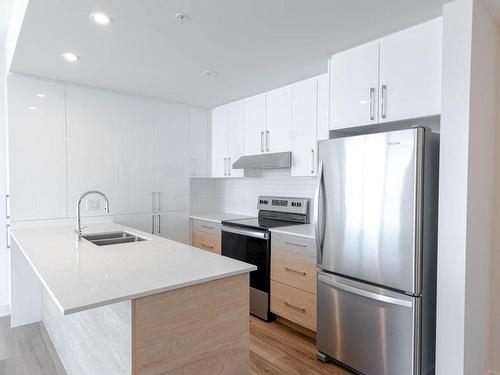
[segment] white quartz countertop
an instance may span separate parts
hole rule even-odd
[[[307,238],[311,239],[315,239],[314,226],[311,224],[301,224],[297,225],[282,227],[272,228],[270,231],[273,233],[277,233]]]
[[[204,220],[219,223],[226,220],[232,220],[250,218],[256,216],[230,213],[216,212],[205,212],[203,213],[195,213],[190,215],[190,218],[195,219]]]
[[[83,239],[79,242],[75,241],[74,227],[70,226],[18,229],[12,230],[12,237],[51,296],[65,315],[101,306],[145,296],[256,270],[255,266],[180,243],[149,234],[114,223],[88,225],[83,234],[124,230],[150,240],[146,241],[105,246],[97,246]]]

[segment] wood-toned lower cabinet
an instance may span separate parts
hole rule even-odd
[[[221,228],[220,224],[208,221],[196,219],[192,219],[191,226],[191,245],[198,248],[215,253],[219,255],[221,254]]]
[[[277,315],[312,331],[316,333],[316,296],[317,292],[316,271],[316,248],[314,240],[302,237],[273,233],[271,243],[272,248],[271,253],[271,311]]]

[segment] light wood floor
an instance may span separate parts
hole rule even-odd
[[[256,318],[250,316],[250,371],[252,375],[346,375],[351,373],[332,364],[324,364],[316,359],[316,349],[314,340],[280,323],[267,323]],[[0,375],[67,375],[42,324],[32,324],[27,326],[11,329],[9,317],[0,319]]]
[[[346,375],[352,374],[346,370],[331,363],[325,364],[316,359],[316,348],[315,341],[311,338],[283,324],[276,322],[268,323],[252,316],[250,318],[250,374],[255,375]]]

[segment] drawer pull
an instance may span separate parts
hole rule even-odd
[[[308,246],[301,244],[294,243],[290,242],[286,242],[285,240],[285,244],[292,246],[301,247],[301,248],[305,248]]]
[[[204,248],[212,250],[214,249],[214,247],[203,243],[200,243],[200,245]]]
[[[206,229],[211,229],[211,230],[215,228],[212,226],[210,226],[202,224],[200,226]]]
[[[305,314],[306,310],[305,308],[302,308],[289,303],[290,302],[285,301],[284,303],[287,307],[297,311]]]
[[[295,270],[285,266],[284,269],[288,272],[301,275],[304,276],[306,276],[306,272],[300,271]]]

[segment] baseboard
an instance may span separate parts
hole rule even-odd
[[[10,305],[8,304],[3,304],[5,305],[0,305],[0,317],[10,316]]]

